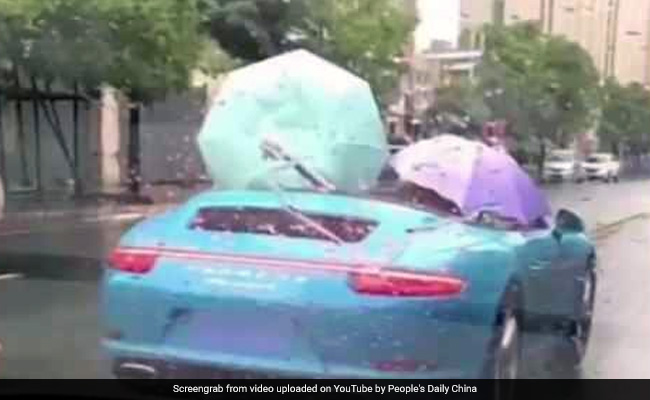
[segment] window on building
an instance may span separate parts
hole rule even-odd
[[[472,46],[472,33],[470,29],[466,28],[462,30],[459,40],[459,45],[461,49],[466,50],[471,48]]]

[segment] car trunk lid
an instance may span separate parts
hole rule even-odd
[[[218,360],[230,360],[239,365],[299,365],[304,371],[323,372],[329,363],[352,363],[351,368],[363,366],[373,352],[366,340],[375,328],[390,323],[381,310],[399,300],[414,301],[432,297],[447,299],[444,295],[430,296],[429,289],[462,291],[463,282],[453,277],[437,276],[435,264],[426,271],[418,271],[415,266],[399,265],[399,261],[414,235],[407,232],[411,228],[425,226],[431,232],[456,224],[422,211],[386,203],[350,199],[345,209],[323,199],[318,206],[307,201],[301,212],[339,237],[340,243],[333,241],[311,226],[293,218],[278,205],[260,204],[242,206],[201,204],[188,213],[182,229],[159,230],[153,235],[135,235],[123,243],[124,251],[149,252],[157,256],[156,267],[146,276],[157,287],[166,288],[167,315],[160,337],[167,348],[212,355]],[[384,337],[394,339],[372,344],[386,351],[377,362],[396,357],[404,350],[392,345],[403,338],[400,330],[387,330]],[[417,325],[417,317],[410,315],[403,318],[405,323]],[[346,350],[332,353],[332,346],[337,343]],[[412,348],[422,351],[424,347],[419,344]]]

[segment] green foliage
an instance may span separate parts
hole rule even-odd
[[[89,93],[104,84],[116,87],[135,100],[148,100],[169,90],[180,90],[187,87],[191,73],[197,65],[213,70],[215,58],[205,54],[211,47],[200,31],[200,15],[196,0],[28,0],[0,0],[0,55],[9,65],[40,81],[58,81],[70,87],[77,83]]]
[[[395,58],[402,55],[415,24],[414,18],[406,13],[400,0],[317,0],[202,0],[201,4],[208,18],[207,24],[212,35],[229,52],[235,57],[250,61],[256,61],[298,47],[307,49],[347,68],[369,81],[376,93],[382,96],[395,88],[402,68],[395,62]]]
[[[481,89],[485,92],[501,94],[486,100],[496,117],[508,119],[520,136],[535,136],[538,141],[551,140],[561,144],[567,144],[570,135],[590,128],[594,122],[598,105],[598,94],[599,76],[592,60],[588,53],[578,45],[561,37],[542,34],[536,25],[527,23],[506,27],[489,27],[486,32],[486,49],[483,65],[479,71]]]
[[[546,146],[550,142],[563,146],[568,145],[573,134],[589,129],[594,125],[599,107],[599,75],[589,54],[578,45],[561,37],[543,34],[534,23],[525,23],[506,27],[490,26],[485,28],[485,51],[482,63],[477,67],[476,79],[441,89],[438,94],[438,110],[460,116],[476,125],[489,120],[507,120],[510,126],[509,132],[516,135],[520,149],[529,149],[533,145],[540,150],[540,169]]]
[[[444,120],[451,119],[460,120],[465,122],[476,130],[480,130],[481,125],[491,120],[493,115],[491,110],[488,108],[483,95],[475,84],[468,80],[463,80],[441,88],[437,91],[435,111],[438,117]]]
[[[610,79],[603,87],[603,103],[601,119],[598,132],[601,139],[601,144],[617,152],[622,144],[634,149],[642,147],[647,143],[650,132],[650,92],[641,85],[636,83],[624,86]]]
[[[297,1],[273,0],[200,0],[201,11],[205,18],[205,23],[211,35],[218,40],[224,49],[234,57],[249,61],[258,60],[275,55],[282,51],[286,43],[286,33],[290,31],[293,25],[302,17],[301,12],[296,8],[303,8],[302,0]]]
[[[403,70],[395,63],[395,58],[401,56],[414,28],[415,21],[407,15],[401,5],[394,0],[359,0],[355,2],[344,0],[321,0],[322,11],[316,10],[315,17],[323,17],[326,35],[309,45],[316,53],[325,48],[325,56],[342,65],[369,81],[376,93],[382,97],[395,87]]]

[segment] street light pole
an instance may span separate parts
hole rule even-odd
[[[394,59],[396,63],[406,66],[407,70],[406,79],[406,88],[404,88],[403,99],[404,105],[403,116],[403,120],[402,122],[406,139],[413,139],[411,136],[413,132],[413,125],[415,110],[414,98],[415,90],[414,63],[415,54],[414,43],[409,44],[408,54],[404,57]]]
[[[650,6],[646,11],[646,36],[643,50],[644,52],[644,66],[643,64],[644,72],[644,87],[647,89],[650,84],[650,59],[649,61],[650,53],[650,34],[647,29],[650,23]]]
[[[408,67],[409,68],[407,78],[407,88],[404,99],[405,109],[404,117],[405,131],[406,135],[412,138],[413,134],[413,123],[415,111],[414,97],[415,93],[414,81],[413,72],[413,67],[411,62],[409,62]]]

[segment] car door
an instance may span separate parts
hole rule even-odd
[[[553,233],[552,229],[544,229],[525,233],[526,242],[524,248],[522,260],[525,279],[525,291],[526,311],[539,317],[557,318],[571,312],[570,306],[572,302],[574,288],[573,271],[563,258],[562,242]]]
[[[589,256],[592,250],[584,235],[580,233],[565,232],[560,239],[560,250],[558,264],[558,269],[563,276],[561,278],[564,285],[569,286],[564,288],[562,293],[567,295],[562,297],[564,302],[561,308],[568,316],[573,315],[579,302],[582,287],[587,269]]]

